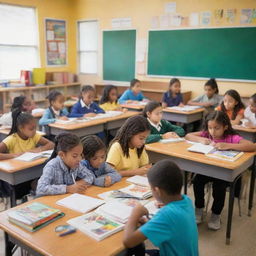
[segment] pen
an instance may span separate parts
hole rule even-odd
[[[59,235],[60,237],[65,236],[69,234],[71,234],[76,232],[76,229],[71,229],[63,233],[60,233]]]
[[[73,173],[71,173],[71,174],[74,184],[76,184],[76,183]]]

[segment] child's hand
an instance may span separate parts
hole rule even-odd
[[[112,181],[110,176],[105,176],[104,186],[107,187],[109,187],[110,186]]]
[[[66,188],[66,192],[69,193],[84,193],[86,191],[87,187],[86,183],[84,181],[83,183],[78,181],[78,182],[75,183],[75,184],[67,186]]]
[[[229,143],[216,143],[215,146],[216,149],[221,150],[227,150],[231,149]]]
[[[127,105],[128,104],[133,103],[135,102],[132,100],[126,100]]]
[[[182,107],[186,106],[182,103],[181,103],[177,106]]]
[[[137,175],[145,175],[152,166],[152,164],[147,164],[149,165],[146,165],[142,167],[138,168],[137,173]]]
[[[122,110],[124,113],[128,111],[128,109],[126,108],[122,108]]]
[[[163,140],[164,139],[174,138],[178,138],[179,136],[174,132],[168,132],[162,135]]]
[[[68,120],[68,117],[64,116],[62,116],[57,119],[61,120]]]
[[[136,215],[136,217],[140,219],[143,215],[144,216],[148,217],[149,213],[147,209],[147,207],[146,209],[143,205],[142,206],[139,202],[134,208],[132,212],[132,215]]]
[[[29,152],[33,153],[37,153],[41,152],[41,148],[39,147],[36,148],[28,151]]]
[[[210,145],[211,144],[211,140],[207,138],[199,138],[199,142],[205,145]]]
[[[94,113],[87,113],[86,115],[85,113],[83,117],[95,117],[97,115]]]

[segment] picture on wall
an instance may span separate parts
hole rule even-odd
[[[64,20],[51,19],[47,18],[45,20],[46,42],[46,61],[47,66],[62,66],[67,65],[67,46],[66,25],[66,21]]]

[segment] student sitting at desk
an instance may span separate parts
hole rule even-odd
[[[0,144],[1,160],[14,158],[23,153],[28,152],[39,152],[52,149],[55,145],[53,143],[45,138],[40,134],[36,132],[36,121],[34,117],[30,114],[21,112],[18,110],[13,111],[13,122],[11,130],[9,136],[3,140]]]
[[[188,101],[187,105],[197,106],[201,106],[208,109],[210,111],[214,110],[214,108],[218,106],[220,101],[220,98],[218,94],[219,93],[218,86],[216,80],[212,78],[206,82],[204,86],[205,94],[199,96],[192,100]]]
[[[244,105],[238,92],[234,90],[228,90],[224,95],[224,97],[222,103],[216,109],[216,110],[225,112],[228,116],[230,120],[232,125],[238,125],[244,116]]]
[[[101,104],[99,106],[105,111],[116,111],[114,110],[122,111],[122,107],[118,103],[118,98],[117,87],[113,85],[106,85],[103,90],[103,93],[99,103]]]
[[[204,121],[203,127],[203,131],[199,132],[190,133],[185,136],[186,139],[191,141],[198,142],[204,144],[211,144],[220,150],[255,151],[255,145],[251,142],[244,139],[235,132],[232,127],[229,119],[226,113],[219,111],[214,111],[207,115]],[[199,174],[197,174],[194,179],[193,185],[195,197],[196,216],[196,220],[197,224],[202,223],[203,219],[204,201],[204,186],[209,182],[213,182],[213,190],[212,194],[214,199],[212,206],[212,212],[211,217],[208,223],[209,229],[216,230],[220,229],[221,225],[221,213],[224,206],[226,192],[226,188],[228,184],[226,181],[221,180]]]
[[[245,121],[243,122],[245,127],[252,128],[256,128],[256,94],[254,94],[250,97],[249,101],[249,105],[245,110],[244,115]]]
[[[47,97],[47,98],[49,101],[50,106],[46,109],[43,115],[39,121],[39,125],[44,126],[54,122],[58,119],[63,120],[67,120],[68,118],[66,117],[70,114],[68,112],[64,106],[65,98],[61,92],[53,90],[54,91],[51,91]]]
[[[31,113],[34,108],[34,105],[30,99],[25,96],[18,96],[14,98],[13,103],[11,107],[11,112],[6,113],[1,116],[0,119],[0,125],[4,126],[8,126],[11,127],[12,125],[13,118],[12,117],[12,112],[17,109],[18,110],[22,112],[24,112]]]
[[[147,104],[144,109],[143,112],[144,117],[146,117],[150,125],[150,129],[151,131],[150,135],[146,138],[146,143],[150,143],[157,142],[162,139],[176,138],[180,136],[184,136],[186,134],[185,133],[184,129],[179,126],[174,125],[169,122],[165,120],[162,120],[162,108],[159,102],[152,101],[148,103]]]
[[[114,169],[108,164],[105,162],[106,158],[106,147],[102,140],[98,137],[94,135],[88,135],[84,137],[83,137],[82,141],[83,147],[83,155],[85,160],[82,161],[82,165],[86,166],[91,172],[94,178],[94,180],[93,184],[97,186],[106,187],[107,187],[121,180],[121,175]]]
[[[36,193],[38,196],[71,193],[84,193],[88,186],[93,183],[94,178],[90,171],[86,167],[81,164],[83,149],[80,139],[76,135],[69,133],[64,133],[57,136],[55,140],[55,147],[51,157],[48,162],[43,169],[43,173],[38,182]]]
[[[137,79],[132,79],[130,83],[130,88],[125,91],[119,99],[118,101],[121,105],[122,104],[128,103],[126,104],[133,103],[137,103],[135,102],[146,100],[146,99],[142,93],[141,90],[141,82]]]
[[[164,108],[167,107],[180,106],[184,106],[183,102],[183,98],[181,92],[180,93],[181,87],[180,79],[174,78],[172,80],[171,78],[169,85],[169,89],[168,91],[164,93],[162,100],[162,105]]]
[[[139,115],[128,118],[119,130],[113,140],[108,153],[106,162],[112,166],[123,176],[144,175],[148,170],[150,168],[148,156],[146,152],[144,147],[145,141],[150,131],[150,127],[147,119],[142,116]]]
[[[88,85],[84,86],[83,86],[81,93],[81,96],[79,100],[72,108],[71,112],[69,116],[72,117],[92,117],[97,115],[95,114],[104,113],[105,113],[104,110],[99,107],[97,103],[93,102],[95,97],[95,90],[92,86]]]
[[[147,255],[176,256],[198,256],[198,234],[192,201],[187,195],[181,195],[181,191],[183,182],[182,172],[176,164],[171,161],[166,159],[158,162],[150,169],[147,175],[149,183],[152,189],[153,196],[158,202],[160,209],[152,218],[149,218],[149,212],[145,207],[139,204],[134,208],[126,225],[124,231],[124,245],[128,248],[126,255],[145,255],[145,248],[143,243],[147,238],[157,247],[161,250],[159,251],[146,250]]]

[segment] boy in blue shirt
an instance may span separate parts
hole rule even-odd
[[[92,117],[97,115],[95,114],[104,113],[105,113],[105,111],[99,107],[97,103],[93,102],[95,97],[95,90],[92,86],[88,85],[84,86],[83,86],[80,99],[72,108],[71,112],[69,116],[72,117]]]
[[[127,255],[143,255],[143,247],[141,243],[148,238],[155,246],[159,247],[161,256],[198,256],[198,235],[193,206],[191,199],[185,195],[181,195],[181,191],[183,180],[182,173],[178,166],[171,161],[166,159],[158,162],[150,169],[147,175],[152,191],[154,197],[162,207],[153,218],[149,220],[139,228],[137,228],[143,216],[148,216],[149,214],[147,209],[143,206],[139,204],[134,208],[125,228],[124,235],[124,244],[128,249]]]
[[[141,90],[141,84],[139,80],[137,79],[132,79],[130,83],[130,88],[125,91],[121,96],[118,101],[119,104],[132,103],[136,103],[137,101],[141,101],[145,99],[146,99],[142,93]]]

